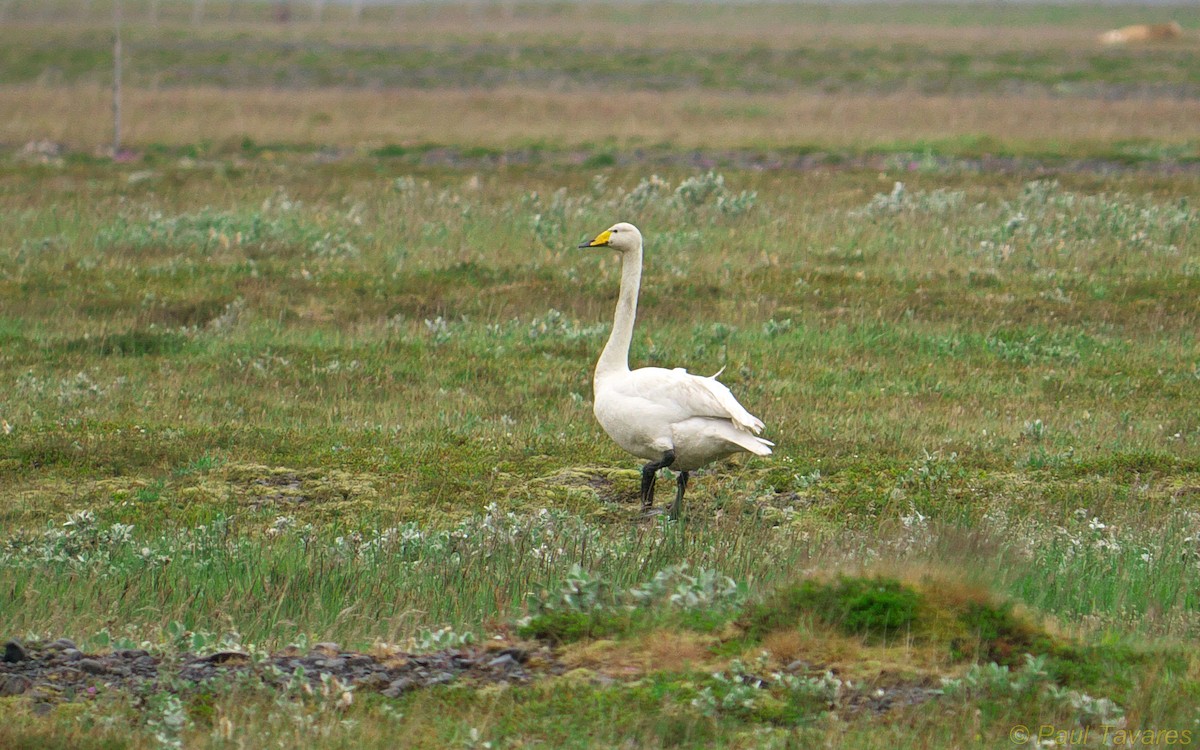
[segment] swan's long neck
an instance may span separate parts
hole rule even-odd
[[[629,371],[628,359],[636,313],[642,266],[642,246],[640,242],[635,249],[625,252],[622,257],[622,267],[621,282],[612,331],[597,363],[595,375],[598,380],[604,374]]]

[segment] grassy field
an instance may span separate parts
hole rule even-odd
[[[0,635],[34,645],[69,636],[89,655],[142,647],[165,659],[157,682],[131,687],[0,689],[2,747],[969,747],[1055,740],[1059,744],[1191,744],[1200,734],[1200,176],[1200,97],[1195,35],[1176,44],[1115,50],[1096,47],[1093,33],[1167,10],[1073,7],[574,6],[377,10],[394,28],[315,23],[188,26],[185,8],[164,4],[159,26],[132,23],[127,155],[108,159],[103,27],[91,21],[51,24],[18,2],[0,38],[0,613]],[[608,333],[618,282],[617,259],[574,246],[622,218],[642,227],[648,249],[633,362],[716,372],[766,425],[776,455],[717,465],[695,476],[681,523],[639,515],[637,462],[610,442],[591,416],[591,369]],[[535,681],[489,684],[461,680],[391,696],[310,674],[276,690],[259,672],[188,683],[170,669],[183,654],[235,650],[260,666],[270,653],[325,641],[394,659],[473,642],[485,649],[529,648]]]
[[[178,149],[228,157],[245,141],[294,148],[410,149],[434,146],[493,149],[584,150],[587,156],[634,148],[741,149],[807,148],[836,152],[937,150],[952,153],[1200,161],[1200,37],[1193,30],[1173,43],[1123,47],[1100,46],[1097,33],[1126,23],[1188,18],[1173,7],[874,5],[620,6],[565,4],[367,8],[388,17],[351,25],[331,7],[320,25],[299,14],[291,24],[232,20],[227,5],[209,3],[210,24],[186,24],[188,4],[161,3],[159,24],[148,23],[145,5],[127,2],[123,63],[125,89],[124,142],[132,147]],[[111,140],[111,34],[98,1],[89,22],[79,12],[52,26],[23,3],[10,8],[11,21],[0,28],[0,144],[48,139],[86,153]]]

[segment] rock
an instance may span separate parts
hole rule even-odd
[[[17,663],[29,659],[29,654],[19,641],[13,639],[5,643],[3,661],[9,663]]]
[[[43,701],[34,704],[32,708],[33,713],[38,716],[43,716],[49,714],[53,709],[53,704]]]
[[[389,686],[392,681],[386,673],[382,672],[370,672],[360,677],[351,681],[358,688],[364,691],[381,691]]]
[[[375,665],[377,663],[375,659],[367,654],[356,654],[345,659],[345,663],[348,668],[357,668]]]
[[[104,663],[96,659],[88,658],[84,658],[79,661],[77,666],[82,671],[91,674],[105,674],[110,670]]]
[[[249,660],[249,654],[240,651],[228,650],[226,651],[219,651],[197,660],[199,662],[211,664],[223,664],[231,662],[243,663]]]
[[[548,649],[527,650],[522,648],[457,648],[416,655],[393,650],[384,655],[338,650],[333,642],[319,644],[306,657],[296,650],[284,651],[260,662],[239,650],[228,650],[202,656],[188,653],[167,659],[182,689],[231,672],[260,677],[266,684],[279,688],[293,671],[303,667],[310,682],[321,675],[332,674],[345,683],[394,698],[419,689],[453,682],[462,674],[499,689],[512,684],[527,682],[538,675],[558,674],[567,670]],[[5,643],[5,660],[0,662],[0,696],[19,696],[23,706],[57,705],[62,701],[95,695],[100,681],[110,690],[138,690],[149,681],[157,682],[163,659],[143,649],[117,649],[105,654],[85,654],[64,638],[47,645],[37,644],[28,649],[15,639]]]
[[[510,669],[519,666],[519,662],[510,654],[504,653],[488,662],[488,667],[495,668]]]
[[[391,698],[395,698],[408,691],[418,686],[413,679],[406,677],[402,677],[391,682],[387,688],[381,691],[382,695]]]
[[[530,656],[529,652],[524,649],[516,647],[511,647],[503,649],[499,653],[502,655],[509,655],[516,661],[521,664],[525,664],[529,660]]]
[[[32,681],[27,677],[20,675],[0,675],[0,697],[20,695],[24,693],[32,687]]]
[[[364,690],[380,690],[389,685],[389,679],[385,673],[373,672],[353,682],[357,687]]]

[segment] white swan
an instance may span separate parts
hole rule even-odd
[[[608,247],[621,253],[622,272],[620,289],[612,332],[599,358],[594,375],[594,414],[606,433],[627,452],[650,461],[642,469],[641,498],[645,511],[652,509],[657,471],[668,467],[678,472],[676,497],[668,517],[678,518],[690,471],[740,451],[762,456],[771,454],[772,442],[756,436],[763,428],[763,422],[742,407],[727,388],[713,377],[694,376],[682,368],[669,369],[650,367],[630,371],[628,361],[641,278],[643,243],[641,232],[632,224],[621,222],[578,247],[583,248]]]

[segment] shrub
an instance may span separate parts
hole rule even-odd
[[[894,579],[883,578],[841,577],[832,582],[808,580],[780,589],[765,601],[749,608],[742,622],[751,637],[758,638],[774,630],[794,626],[801,617],[808,615],[820,622],[837,628],[848,634],[873,639],[885,639],[894,634],[911,629],[917,617],[922,598],[918,592]]]

